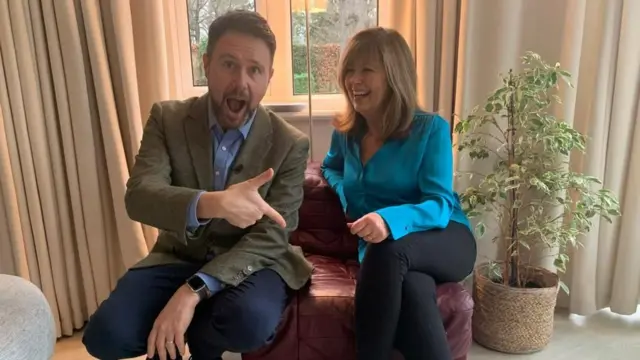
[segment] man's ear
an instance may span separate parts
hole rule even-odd
[[[204,74],[207,79],[208,79],[209,58],[209,57],[207,53],[206,53],[202,55],[202,61],[204,70]]]
[[[270,71],[269,80],[270,82],[274,74],[274,68],[271,68]]]

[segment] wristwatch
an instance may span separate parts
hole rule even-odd
[[[198,295],[201,301],[210,297],[211,294],[204,280],[196,274],[187,279],[186,284],[192,291]]]

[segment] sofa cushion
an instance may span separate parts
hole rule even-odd
[[[299,246],[304,250],[305,254],[310,255],[314,254],[338,258],[339,259],[356,259],[357,255],[357,238],[346,232],[336,232],[331,230],[321,229],[314,229],[310,230],[299,230],[292,233],[290,238],[290,242],[295,245]]]
[[[299,229],[329,229],[337,231],[344,231],[345,227],[345,216],[338,197],[330,187],[322,175],[320,163],[316,162],[309,162],[305,173],[305,177],[303,186],[304,192],[304,200],[299,211],[299,216],[300,220]]]
[[[343,344],[336,351],[345,351],[351,353],[353,344],[347,343],[339,339],[354,338],[354,300],[356,277],[359,266],[355,260],[340,260],[317,255],[312,255],[307,258],[315,266],[309,288],[298,293],[298,335],[300,343],[300,351],[324,348],[325,355],[327,346],[334,344]],[[459,283],[447,283],[437,287],[437,301],[448,336],[454,359],[466,355],[466,344],[468,345],[470,333],[469,324],[470,314],[473,309],[473,302],[469,293]],[[460,316],[461,311],[469,315]],[[346,344],[348,348],[342,349]]]
[[[299,222],[298,229],[292,233],[290,241],[293,245],[300,246],[306,253],[337,257],[343,259],[355,259],[357,255],[357,238],[349,233],[346,224],[346,219],[337,196],[329,186],[323,177],[320,168],[320,162],[310,162],[305,173],[304,190],[304,200],[299,210]]]
[[[353,337],[353,329],[352,325],[354,306],[355,282],[358,266],[355,260],[342,260],[316,255],[306,257],[314,266],[311,283],[307,290],[299,294],[298,302],[299,322],[299,338]]]

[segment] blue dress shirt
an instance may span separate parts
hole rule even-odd
[[[211,102],[209,102],[208,111],[208,117],[213,143],[213,153],[214,191],[220,191],[224,190],[230,168],[242,144],[246,138],[253,123],[255,116],[255,111],[250,115],[246,123],[237,129],[223,131],[216,119],[211,106]],[[209,220],[198,219],[196,214],[197,204],[200,197],[205,191],[201,191],[189,206],[187,226],[187,230],[192,233],[200,226],[206,225]],[[220,282],[214,277],[208,274],[201,272],[196,273],[201,277],[206,284],[209,290],[213,293],[219,291],[222,287]],[[210,253],[207,258],[210,261],[216,254]]]
[[[322,166],[323,174],[329,184],[338,195],[342,203],[343,208],[350,218],[357,219],[371,212],[376,212],[385,220],[390,232],[390,238],[395,240],[414,232],[445,228],[451,220],[470,226],[469,221],[461,208],[458,196],[453,189],[453,157],[450,127],[448,122],[438,115],[418,111],[415,115],[408,138],[386,141],[378,151],[363,166],[360,155],[360,137],[354,137],[334,131],[330,147]],[[363,259],[367,244],[363,239],[359,239],[359,261]]]

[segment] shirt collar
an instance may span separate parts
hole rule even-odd
[[[248,115],[246,122],[238,129],[246,141],[250,129],[257,113],[257,109]],[[208,117],[209,125],[210,129],[222,130],[219,125],[217,121],[212,107],[211,100],[208,103]]]

